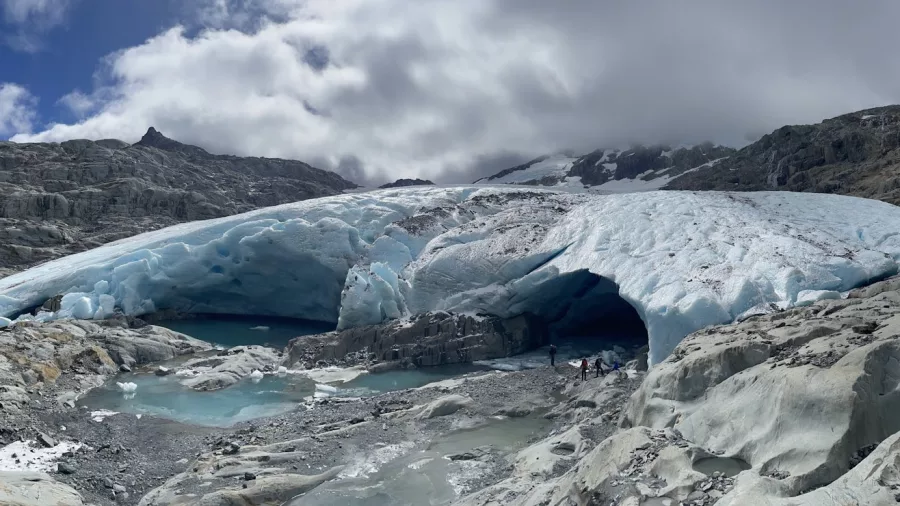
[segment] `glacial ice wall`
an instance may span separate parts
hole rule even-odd
[[[135,316],[166,307],[183,311],[288,316],[335,322],[345,328],[433,309],[488,312],[504,316],[541,311],[558,303],[561,275],[585,269],[616,283],[620,296],[634,306],[647,326],[653,364],[663,359],[686,334],[708,325],[728,322],[747,314],[814,302],[895,272],[900,254],[900,208],[881,202],[834,195],[786,193],[658,192],[612,195],[575,194],[516,188],[450,187],[397,189],[324,198],[269,208],[227,218],[184,224],[130,238],[45,264],[0,281],[0,315],[12,316],[57,294],[65,294],[60,312],[37,314],[37,319],[106,317],[117,307]]]

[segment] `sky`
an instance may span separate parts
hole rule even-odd
[[[811,123],[864,108],[900,103],[900,61],[894,56],[900,44],[900,1],[847,2],[843,0],[759,0],[752,2],[634,0],[415,0],[0,0],[0,138],[21,142],[56,142],[76,138],[116,138],[135,143],[151,125],[171,138],[218,153],[300,159],[366,184],[404,177],[423,177],[439,182],[469,182],[545,153],[563,150],[582,152],[637,143],[693,144],[708,141],[739,147],[785,124]]]

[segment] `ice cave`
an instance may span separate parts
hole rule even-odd
[[[184,224],[136,236],[55,261],[0,280],[0,315],[25,319],[104,318],[117,308],[135,316],[167,308],[185,312],[291,317],[324,322],[347,328],[433,310],[494,314],[506,318],[529,310],[551,321],[555,332],[588,335],[600,328],[620,326],[631,335],[647,335],[651,364],[663,360],[684,336],[707,325],[725,323],[753,314],[835,297],[859,285],[896,273],[900,249],[900,209],[882,202],[835,195],[762,193],[669,192],[611,195],[590,195],[515,188],[450,187],[388,190],[303,201],[219,219]],[[21,313],[57,295],[63,295],[58,310]]]

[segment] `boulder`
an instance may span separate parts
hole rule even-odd
[[[470,397],[454,394],[441,397],[424,406],[418,414],[417,418],[422,420],[445,416],[452,414],[471,405],[473,401]]]
[[[495,317],[481,317],[443,312],[432,312],[418,315],[407,321],[390,321],[383,324],[353,328],[312,338],[308,336],[295,339],[290,342],[285,366],[291,366],[299,362],[309,366],[319,361],[348,361],[403,362],[419,367],[471,362],[514,355],[540,347],[548,342],[547,327],[538,317],[526,314],[506,319]]]
[[[281,361],[280,352],[271,348],[256,345],[234,347],[222,352],[215,356],[193,359],[183,363],[182,370],[198,370],[197,374],[187,378],[181,382],[187,386],[196,390],[207,391],[222,389],[231,386],[244,378],[249,377],[255,372],[266,370],[274,370]]]
[[[8,472],[0,471],[0,504],[12,506],[85,506],[81,495],[69,486],[56,482],[48,474],[33,472]]]
[[[754,318],[741,323],[698,332],[685,339],[668,359],[654,367],[629,402],[622,426],[675,427],[690,441],[713,451],[736,456],[762,471],[777,469],[791,476],[779,483],[779,495],[794,496],[805,490],[829,484],[846,473],[855,454],[860,449],[880,442],[900,430],[900,419],[895,415],[900,409],[900,306],[896,305],[897,292],[872,290],[873,297],[821,302],[813,306]],[[766,480],[740,485],[744,495],[765,496],[771,487]]]

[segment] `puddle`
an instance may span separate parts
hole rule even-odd
[[[713,457],[699,460],[693,463],[693,469],[710,477],[715,472],[721,472],[727,477],[733,477],[743,471],[751,469],[752,466],[743,460],[735,458]]]
[[[363,374],[346,383],[334,382],[331,386],[315,381],[302,374],[265,375],[257,381],[245,379],[230,387],[214,391],[196,391],[181,385],[182,378],[174,374],[161,377],[154,374],[122,374],[89,392],[77,403],[94,411],[150,415],[186,423],[219,427],[227,427],[257,418],[282,414],[292,411],[311,397],[367,397],[387,392],[419,387],[435,382],[486,369],[478,366],[465,365],[461,366],[445,366],[423,369],[389,371],[376,374]],[[332,376],[340,377],[335,371]]]
[[[255,316],[219,315],[200,315],[194,318],[179,320],[164,320],[153,323],[155,324],[226,348],[243,345],[265,345],[277,348],[284,348],[291,339],[300,336],[318,334],[334,330],[335,325],[331,323],[308,320]]]
[[[181,379],[173,375],[163,377],[147,374],[143,375],[127,375],[116,379],[120,382],[126,381],[137,385],[133,392],[126,393],[113,381],[88,392],[78,403],[94,410],[102,410],[132,414],[151,415],[181,422],[210,426],[225,427],[256,418],[286,413],[296,409],[305,397],[312,395],[315,390],[315,383],[304,377],[295,375],[275,376],[266,376],[258,382],[243,380],[229,388],[210,392],[200,392],[187,388],[180,384]]]
[[[468,484],[479,480],[489,466],[477,458],[450,461],[446,455],[470,452],[480,455],[476,450],[490,445],[492,450],[502,456],[508,455],[526,446],[531,438],[542,435],[551,424],[542,418],[491,419],[478,427],[455,431],[439,437],[423,448],[416,449],[410,444],[403,446],[387,446],[363,453],[351,463],[338,479],[322,485],[305,495],[288,502],[284,506],[319,506],[339,504],[343,506],[437,506],[449,504],[467,492]]]
[[[335,395],[347,397],[361,397],[375,395],[386,392],[416,388],[432,383],[448,379],[456,378],[469,373],[490,371],[487,367],[469,364],[455,364],[451,365],[414,369],[389,371],[381,373],[361,375],[337,387],[337,391]]]

